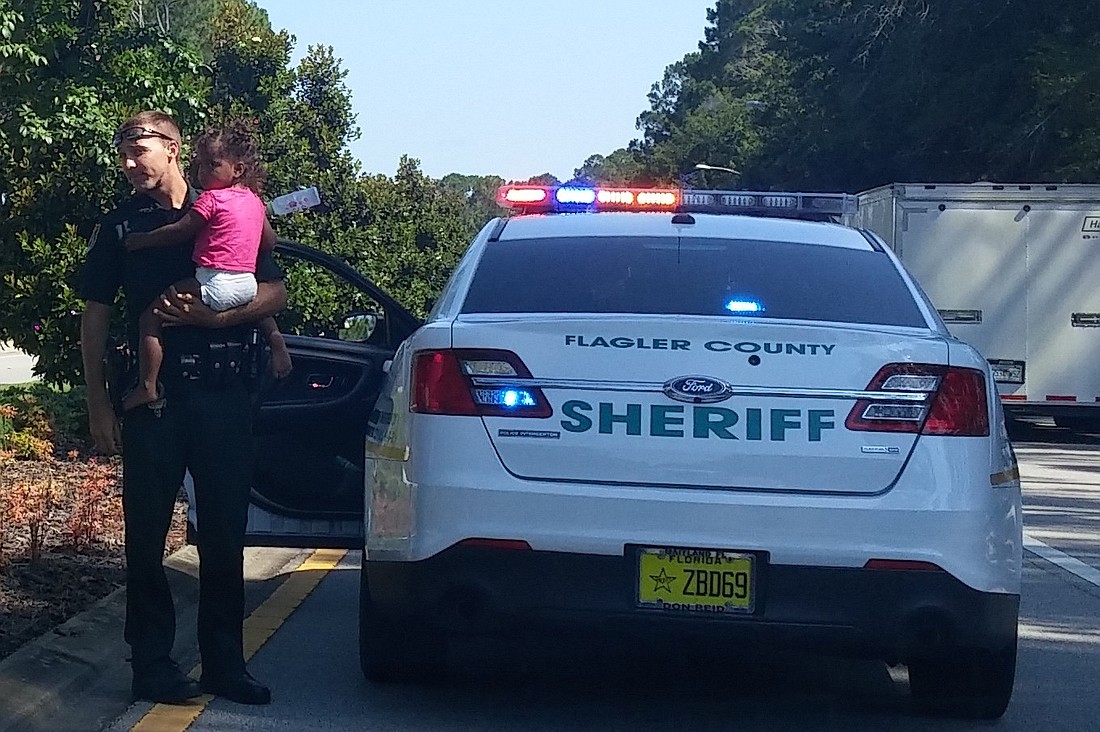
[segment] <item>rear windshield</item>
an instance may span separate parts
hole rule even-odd
[[[746,240],[651,238],[575,238],[508,240],[488,243],[462,308],[463,313],[612,313],[715,315],[739,314],[759,308],[756,317],[927,327],[918,306],[890,260],[881,252],[792,243]]]

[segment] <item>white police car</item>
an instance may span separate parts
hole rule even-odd
[[[1000,717],[1010,698],[1014,677],[1022,554],[1020,482],[988,364],[973,348],[953,338],[897,259],[874,234],[823,221],[854,204],[850,196],[513,186],[501,189],[500,200],[526,214],[490,222],[473,242],[427,320],[396,349],[367,428],[366,507],[360,629],[362,670],[373,681],[404,677],[441,663],[448,636],[551,626],[683,629],[856,654],[907,665],[913,698],[921,708],[977,717]]]

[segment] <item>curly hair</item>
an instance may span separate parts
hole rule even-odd
[[[249,188],[258,195],[261,195],[266,176],[266,171],[256,136],[253,131],[253,124],[250,120],[239,119],[228,123],[222,127],[208,130],[196,139],[194,145],[194,155],[206,155],[210,160],[219,159],[244,165],[244,172],[238,183]]]

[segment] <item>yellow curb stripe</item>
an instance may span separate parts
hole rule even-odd
[[[243,627],[244,656],[247,662],[256,653],[311,593],[328,573],[337,566],[346,554],[346,550],[321,549],[315,551],[294,570],[244,622]],[[203,695],[190,703],[181,705],[156,704],[131,728],[131,732],[185,732],[201,714],[214,697],[210,695]],[[197,665],[188,675],[197,680],[201,674],[201,665]]]

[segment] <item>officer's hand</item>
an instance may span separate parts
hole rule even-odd
[[[97,451],[109,455],[117,454],[121,445],[121,436],[119,423],[112,407],[109,402],[98,404],[89,404],[89,428]]]
[[[168,291],[162,296],[158,307],[154,309],[154,313],[161,319],[162,325],[187,325],[210,328],[215,326],[216,313],[199,299],[190,294],[178,292],[174,287],[170,287]]]

